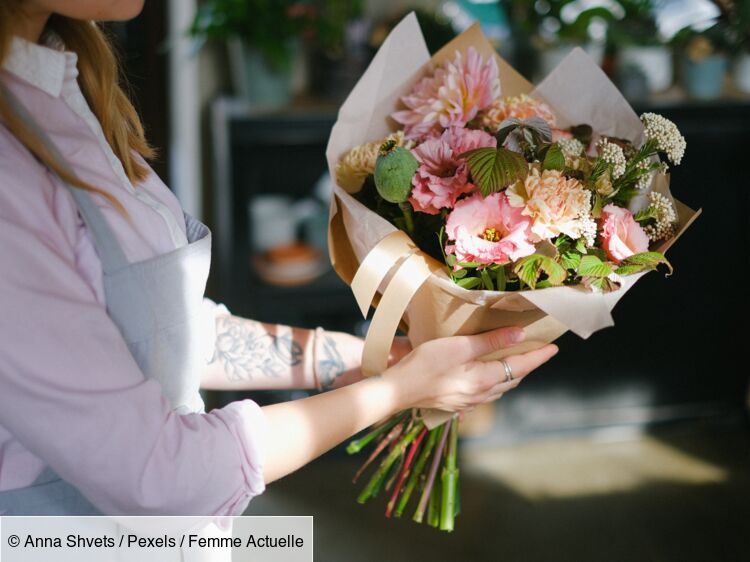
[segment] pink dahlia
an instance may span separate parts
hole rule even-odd
[[[446,225],[446,232],[449,239],[454,241],[453,245],[446,246],[446,252],[454,254],[459,261],[477,262],[483,264],[503,264],[511,262],[534,253],[535,247],[528,239],[530,220],[522,214],[520,209],[511,206],[505,193],[494,193],[485,198],[481,194],[477,193],[458,202],[448,217]]]
[[[485,61],[475,49],[470,47],[465,57],[457,50],[455,60],[445,62],[442,66],[436,69],[433,75],[421,79],[409,94],[401,98],[407,109],[395,112],[391,117],[404,126],[406,137],[412,139],[423,139],[440,133],[442,129],[452,126],[464,126],[476,116],[478,112],[490,106],[500,93],[499,71],[494,57],[490,57]]]
[[[483,131],[467,129],[462,127],[450,127],[440,137],[428,139],[412,150],[420,165],[412,181],[413,188],[410,202],[416,211],[431,214],[438,214],[442,208],[453,208],[459,196],[474,191],[475,186],[468,181],[469,172],[465,160],[459,157],[463,153],[476,148],[496,146],[496,138]]]

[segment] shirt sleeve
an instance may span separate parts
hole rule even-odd
[[[116,515],[234,515],[243,512],[250,499],[264,491],[263,464],[265,451],[266,421],[258,405],[246,399],[205,414],[177,415],[172,412],[157,382],[145,379],[118,330],[76,268],[75,252],[59,241],[13,219],[10,213],[0,213],[0,344],[0,423],[25,447],[48,464],[104,514]],[[37,220],[55,220],[50,215]]]

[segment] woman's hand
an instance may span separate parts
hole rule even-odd
[[[524,377],[558,353],[557,345],[549,344],[537,350],[504,358],[513,372],[513,380],[506,383],[506,373],[501,361],[480,361],[479,358],[497,350],[515,345],[523,341],[525,336],[521,328],[502,328],[473,336],[458,336],[432,340],[417,347],[396,365],[388,369],[384,376],[394,381],[402,392],[406,407],[436,408],[451,412],[466,410],[484,402],[495,400],[511,389],[516,387]]]

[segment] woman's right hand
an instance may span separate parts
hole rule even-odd
[[[481,357],[500,349],[516,345],[524,340],[525,334],[521,328],[507,327],[472,336],[459,336],[436,339],[425,343],[417,347],[396,365],[386,371],[383,376],[392,379],[403,396],[406,407],[435,408],[451,412],[467,410],[481,403],[495,400],[511,389],[516,387],[524,377],[558,353],[557,345],[549,344],[534,351],[506,357],[505,360],[512,369],[513,381],[506,382],[506,373],[501,361],[479,361]]]

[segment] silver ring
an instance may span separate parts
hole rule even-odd
[[[512,369],[511,367],[506,360],[502,359],[501,362],[504,368],[506,377],[505,381],[506,383],[510,382],[514,379]]]

